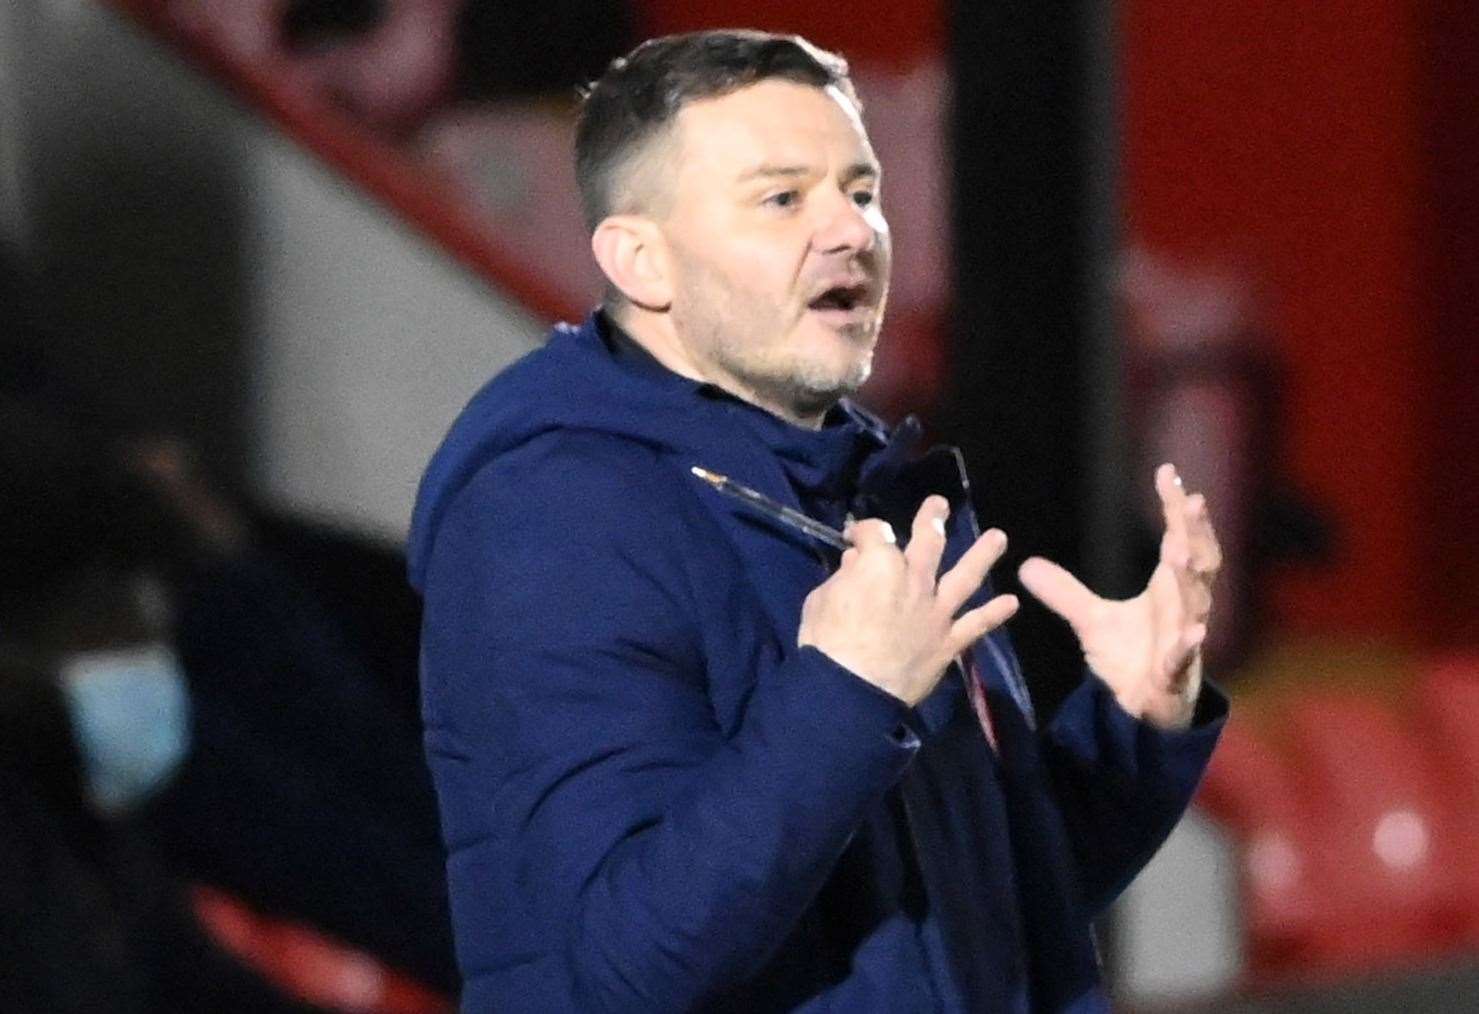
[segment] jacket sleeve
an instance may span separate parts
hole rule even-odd
[[[1106,909],[1152,857],[1176,825],[1194,793],[1223,726],[1227,710],[1227,699],[1214,687],[1204,682],[1191,726],[1185,731],[1165,731],[1129,715],[1118,703],[1108,685],[1091,672],[1064,702],[1043,734],[1043,754],[1064,815],[1080,874],[1081,895],[1092,917]]]
[[[755,682],[737,725],[721,730],[709,695],[704,626],[736,622],[694,591],[690,568],[720,533],[685,503],[663,467],[609,437],[564,434],[537,440],[483,468],[452,502],[435,537],[427,574],[423,672],[427,746],[441,802],[459,955],[467,978],[512,976],[515,965],[538,966],[529,982],[560,982],[561,994],[523,1007],[562,1006],[585,1011],[685,1009],[754,972],[799,920],[867,809],[903,771],[919,743],[900,729],[906,706],[809,648],[755,645]]]

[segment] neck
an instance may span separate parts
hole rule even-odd
[[[706,364],[692,354],[689,346],[673,327],[671,314],[651,311],[631,304],[625,304],[614,310],[607,310],[608,315],[629,336],[666,368],[688,379],[713,385],[794,425],[813,430],[820,430],[826,413],[825,409],[814,412],[800,412],[791,406],[764,396],[729,373],[711,364]]]

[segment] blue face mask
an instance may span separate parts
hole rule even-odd
[[[187,689],[177,656],[167,646],[156,644],[127,649],[81,653],[68,656],[60,665],[61,684],[70,712],[83,763],[83,772],[92,803],[103,814],[114,815],[127,811],[163,786],[184,758],[189,744],[190,709]]]

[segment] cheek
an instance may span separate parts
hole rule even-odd
[[[789,305],[793,297],[793,276],[779,255],[773,252],[758,252],[744,267],[746,288],[767,302],[783,307]]]
[[[710,234],[716,241],[709,247],[714,261],[732,281],[735,288],[769,297],[791,296],[800,265],[806,255],[807,243],[788,223],[770,222],[759,225],[752,221],[731,218],[716,225]]]
[[[793,238],[776,235],[773,231],[756,230],[750,224],[723,217],[710,222],[703,242],[683,250],[684,270],[690,291],[704,293],[707,302],[753,317],[789,315],[797,298],[796,285],[806,246]]]
[[[782,260],[773,250],[759,249],[740,249],[724,263],[716,266],[718,277],[714,280],[728,291],[732,299],[754,308],[775,308],[777,312],[784,312],[791,304],[793,297],[793,277]]]

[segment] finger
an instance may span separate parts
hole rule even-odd
[[[1204,498],[1200,493],[1187,498],[1188,554],[1192,570],[1208,584],[1215,577],[1222,564],[1222,553]]]
[[[910,541],[904,552],[911,573],[918,581],[933,589],[945,543],[945,521],[949,511],[949,503],[943,496],[933,495],[925,499],[915,516],[911,531]]]
[[[1155,475],[1155,487],[1160,500],[1167,533],[1184,539],[1186,534],[1186,519],[1185,512],[1186,496],[1181,479],[1174,465],[1165,462],[1157,468]]]
[[[1199,612],[1194,596],[1198,589],[1195,582],[1182,580],[1179,572],[1171,571],[1172,579],[1168,581],[1153,578],[1146,589],[1154,615],[1154,650],[1158,659],[1165,660],[1180,652],[1179,642],[1188,626],[1203,619],[1206,612]]]
[[[999,559],[1007,545],[1006,535],[999,529],[993,528],[979,536],[949,571],[941,577],[936,589],[937,602],[952,615],[981,587],[989,570]]]
[[[1183,533],[1167,530],[1162,537],[1160,548],[1160,562],[1171,569],[1179,585],[1192,580],[1190,549],[1187,536]]]
[[[952,657],[965,651],[981,638],[1007,621],[1019,609],[1019,601],[1015,595],[1005,594],[994,597],[986,603],[963,614],[952,625],[948,639]]]
[[[1187,587],[1179,583],[1152,580],[1148,591],[1156,619],[1154,625],[1157,632],[1155,637],[1156,671],[1162,685],[1171,685],[1178,674],[1185,670],[1205,640],[1211,601],[1210,593],[1204,584],[1192,580]]]
[[[1210,526],[1204,496],[1199,493],[1183,496],[1180,511],[1182,525],[1179,531],[1169,524],[1161,544],[1161,561],[1171,571],[1179,598],[1179,614],[1201,621],[1209,614],[1211,602],[1210,587],[1221,564],[1221,552]]]
[[[1206,581],[1200,579],[1193,582],[1193,587],[1189,593],[1183,593],[1183,614],[1190,622],[1205,622],[1210,614],[1213,598]]]
[[[853,546],[862,553],[884,547],[894,547],[897,541],[894,531],[888,522],[878,519],[865,519],[854,523],[849,532]]]
[[[1194,624],[1182,632],[1173,650],[1166,655],[1164,678],[1165,685],[1173,688],[1183,683],[1206,637],[1207,629],[1206,624]]]
[[[1040,557],[1033,557],[1024,562],[1019,569],[1018,574],[1023,586],[1046,606],[1065,620],[1077,631],[1090,622],[1101,599],[1061,566]]]
[[[1204,618],[1210,607],[1210,594],[1207,586],[1193,570],[1189,548],[1185,539],[1168,532],[1161,543],[1161,566],[1170,573],[1171,581],[1162,586],[1163,596],[1158,600],[1169,624],[1167,630],[1178,629],[1187,617]],[[1151,585],[1158,584],[1153,575]]]
[[[1174,465],[1166,463],[1158,467],[1155,474],[1155,487],[1161,502],[1165,527],[1160,546],[1160,561],[1169,567],[1184,600],[1191,594],[1193,580],[1188,571],[1190,563],[1190,551],[1188,542],[1187,497],[1180,477]]]

